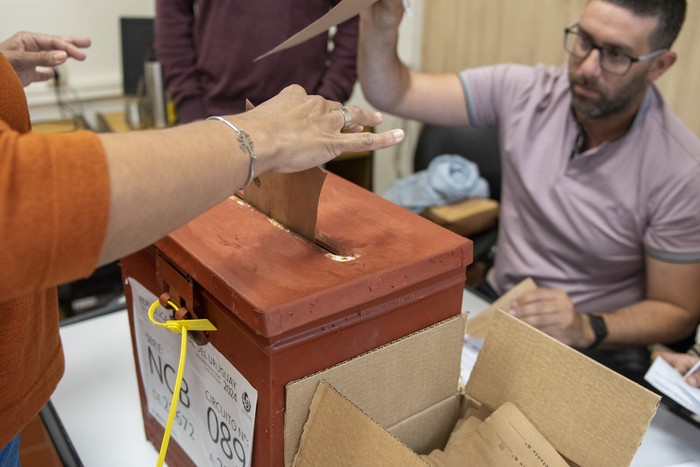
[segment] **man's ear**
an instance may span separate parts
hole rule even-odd
[[[649,73],[649,80],[654,81],[661,77],[675,62],[677,58],[677,54],[673,51],[667,51],[654,59],[652,66]]]

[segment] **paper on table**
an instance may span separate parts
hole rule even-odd
[[[695,388],[691,386],[685,381],[683,376],[670,364],[661,357],[657,357],[645,375],[645,380],[656,387],[684,407],[697,415],[700,415],[700,388]]]
[[[362,10],[376,2],[378,0],[343,0],[326,14],[302,30],[298,32],[274,48],[255,59],[254,62],[274,53],[287,49],[302,43],[309,39],[327,31],[332,27],[345,21],[360,13]]]

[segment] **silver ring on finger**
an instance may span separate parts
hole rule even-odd
[[[344,121],[344,123],[342,129],[347,129],[352,126],[352,118],[351,116],[348,108],[344,106],[343,106],[335,110],[340,111],[343,117]]]

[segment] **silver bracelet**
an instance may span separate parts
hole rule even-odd
[[[250,165],[248,177],[243,187],[243,189],[250,185],[250,183],[255,179],[255,167],[256,157],[254,153],[254,144],[250,135],[227,120],[220,116],[210,116],[205,120],[217,120],[225,124],[237,133],[237,141],[239,142],[239,146],[243,152],[248,154],[250,158]]]

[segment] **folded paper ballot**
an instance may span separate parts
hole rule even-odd
[[[253,61],[257,61],[271,54],[290,48],[329,30],[330,28],[347,20],[355,16],[364,9],[378,0],[343,0],[326,14],[302,30],[298,32],[269,51],[258,57]]]
[[[278,173],[268,172],[256,177],[250,185],[243,190],[241,197],[257,209],[282,225],[305,238],[311,242],[315,242],[315,234],[318,206],[322,187],[326,177],[326,172],[317,166],[303,171],[292,173]],[[250,101],[246,99],[246,110],[251,110],[254,106]]]
[[[505,402],[483,421],[474,416],[466,416],[457,422],[444,450],[435,450],[422,458],[432,467],[455,467],[467,464],[500,467],[539,465],[554,467],[565,467],[569,465],[556,450],[512,402]]]
[[[315,232],[317,220],[317,212],[322,186],[326,177],[326,172],[317,166],[300,172],[290,173],[265,173],[255,179],[253,183],[243,191],[242,198],[260,211],[289,229],[305,238],[311,242],[315,242]]]
[[[493,316],[498,310],[508,311],[511,302],[528,292],[535,290],[537,287],[533,279],[528,277],[519,283],[493,303],[487,309],[480,313],[470,317],[467,323],[466,333],[473,338],[482,339],[486,336]]]

